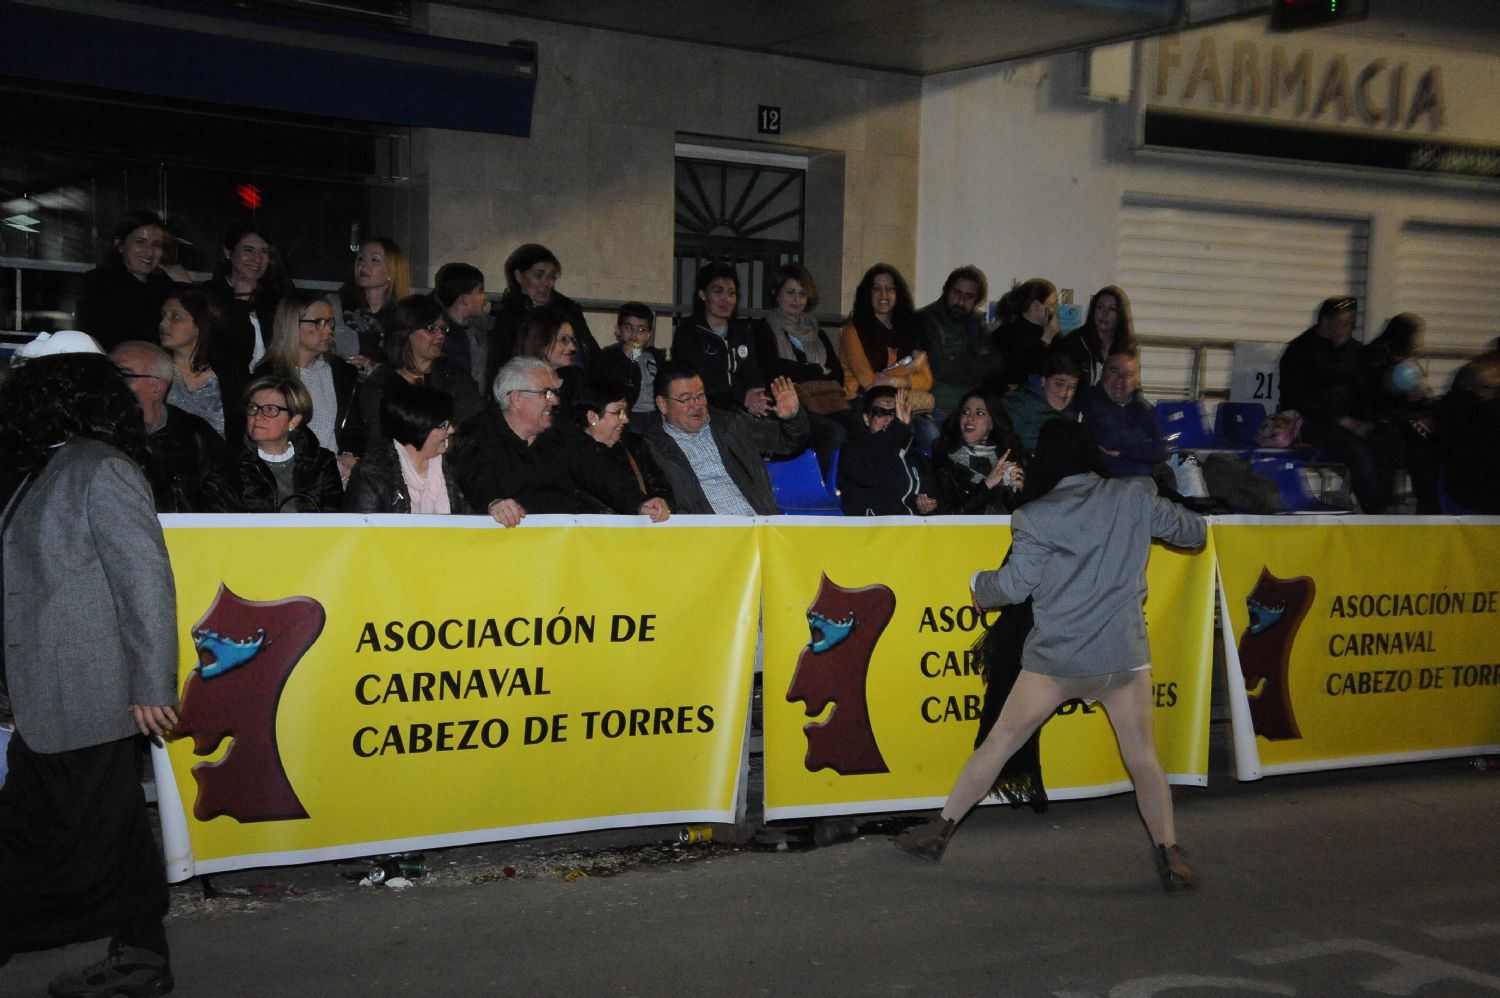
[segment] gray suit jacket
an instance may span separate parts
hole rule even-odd
[[[1027,637],[1021,664],[1029,671],[1052,676],[1089,676],[1137,668],[1151,662],[1143,612],[1146,593],[1145,569],[1153,537],[1180,547],[1199,548],[1206,540],[1206,522],[1201,516],[1157,496],[1154,483],[1144,478],[1103,479],[1088,473],[1065,478],[1048,494],[1018,509],[1012,519],[1012,549],[1000,570],[976,573],[973,584],[974,595],[982,607],[1006,606],[1034,596],[1035,627]]]
[[[174,582],[150,488],[139,466],[115,449],[95,440],[79,439],[65,444],[33,479],[23,484],[7,511],[3,539],[6,678],[18,731],[36,752],[55,753],[121,739],[137,732],[129,707],[177,705],[178,641]]]
[[[755,512],[760,515],[775,515],[780,512],[761,453],[796,454],[804,448],[809,432],[809,423],[805,411],[800,406],[796,414],[786,420],[753,417],[737,412],[720,409],[711,409],[710,424],[714,441],[728,473]],[[676,499],[674,512],[686,514],[710,514],[714,513],[684,451],[666,432],[661,422],[656,422],[642,435],[651,454],[663,471]]]

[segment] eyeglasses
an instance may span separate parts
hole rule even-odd
[[[896,411],[895,407],[875,406],[870,409],[871,419],[892,418],[896,416]]]
[[[605,408],[602,413],[618,418],[622,418],[626,416],[627,410],[623,406],[619,408]]]
[[[558,336],[554,342],[558,345],[577,345],[579,341],[574,336]]]
[[[118,372],[122,378],[126,380],[147,379],[166,381],[170,381],[172,379],[162,378],[156,375],[130,372],[119,368]]]
[[[516,389],[512,390],[513,393],[526,394],[533,394],[542,396],[546,401],[554,401],[558,400],[559,396],[558,390],[554,388],[546,388],[544,389]]]
[[[421,327],[421,329],[429,333],[446,335],[449,331],[449,325],[441,320],[434,320],[434,321]]]
[[[289,413],[290,409],[285,406],[270,404],[262,404],[248,403],[245,408],[246,415],[251,418],[261,415],[272,419],[280,417],[284,413]]]
[[[705,401],[707,397],[706,392],[697,392],[699,393],[685,394],[674,396],[667,396],[673,401],[683,405],[690,405],[699,402]]]
[[[298,320],[299,324],[309,324],[320,330],[331,330],[335,328],[336,320],[331,317],[322,317],[318,318],[302,318]]]

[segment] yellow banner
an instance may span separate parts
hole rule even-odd
[[[983,684],[967,654],[988,622],[971,608],[968,583],[974,570],[998,567],[1010,543],[1008,518],[944,518],[925,521],[831,521],[805,525],[773,521],[762,528],[764,663],[763,691],[765,806],[767,819],[927,807],[942,803],[973,745],[983,697]],[[1205,784],[1212,644],[1212,551],[1185,554],[1156,546],[1149,561],[1147,615],[1157,696],[1156,733],[1163,764],[1174,783]],[[1059,798],[1103,795],[1128,788],[1128,780],[1103,708],[1069,703],[1044,728],[1040,747],[1048,795]]]
[[[268,516],[238,528],[191,529],[168,517],[166,537],[176,577],[183,654],[181,722],[168,752],[193,856],[178,877],[224,869],[635,824],[734,820],[755,641],[759,577],[753,526],[532,526],[506,531],[487,521],[443,518],[444,527],[282,526]]]
[[[1234,721],[1237,770],[1241,780],[1277,773],[1500,751],[1500,584],[1500,528],[1448,518],[1343,518],[1309,523],[1268,518],[1234,517],[1217,521],[1212,530],[1219,557],[1227,677]]]

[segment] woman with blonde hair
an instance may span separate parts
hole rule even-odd
[[[313,400],[299,379],[271,373],[252,379],[242,395],[241,408],[245,416],[246,430],[237,460],[242,508],[249,513],[311,512],[339,512],[343,491],[335,455],[319,446],[316,439],[304,424],[313,411]]]
[[[332,304],[318,292],[295,290],[285,296],[276,309],[272,336],[265,360],[255,369],[257,374],[277,373],[298,378],[313,398],[313,413],[307,424],[320,446],[338,455],[341,473],[346,481],[365,445],[365,424],[357,398],[360,380],[356,368],[333,353],[337,321]]]
[[[383,332],[377,317],[390,305],[410,295],[410,279],[407,258],[401,247],[390,238],[376,237],[363,243],[356,254],[352,276],[331,299],[339,324],[335,331],[335,351],[347,359],[365,376],[378,367],[383,354]]]

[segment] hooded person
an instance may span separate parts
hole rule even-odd
[[[959,822],[993,787],[1005,763],[1065,701],[1078,698],[1099,702],[1107,711],[1149,835],[1160,882],[1169,894],[1195,887],[1198,879],[1177,844],[1170,793],[1154,744],[1151,662],[1143,612],[1146,564],[1153,538],[1187,549],[1202,546],[1207,536],[1203,517],[1159,497],[1151,480],[1140,478],[1109,479],[1103,475],[1100,452],[1085,426],[1057,420],[1042,426],[1032,463],[1028,466],[1022,504],[1012,518],[1012,547],[1000,569],[976,572],[970,582],[974,606],[985,609],[1033,600],[1035,626],[1025,640],[1019,674],[992,728],[964,766],[939,817],[903,833],[894,843],[905,852],[936,861],[941,858]]]

